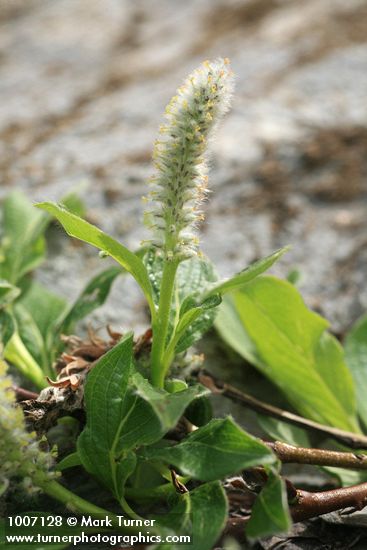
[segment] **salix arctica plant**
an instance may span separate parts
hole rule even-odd
[[[145,221],[154,234],[148,244],[148,254],[154,254],[158,260],[149,271],[141,253],[134,253],[102,231],[54,203],[41,203],[37,205],[55,216],[70,235],[95,246],[119,262],[125,270],[132,274],[142,289],[150,308],[153,338],[150,364],[151,368],[151,380],[154,386],[163,388],[166,376],[176,354],[185,349],[183,342],[185,335],[190,334],[190,344],[206,330],[215,317],[207,313],[219,305],[223,294],[238,288],[270,267],[284,251],[283,249],[254,264],[228,281],[214,284],[213,271],[208,261],[201,261],[197,233],[198,224],[203,219],[202,204],[207,192],[207,148],[216,126],[229,107],[234,77],[227,59],[219,59],[213,62],[206,61],[190,75],[166,108],[166,123],[161,127],[154,151],[154,161],[156,172],[150,183],[152,187],[148,200],[149,206],[145,215]],[[196,279],[196,288],[182,283],[177,276],[180,266],[190,261],[190,276],[184,274],[180,279]],[[192,276],[192,269],[199,271],[200,275]],[[201,330],[198,324],[202,321]]]
[[[194,375],[167,380],[172,372],[177,373],[184,362],[179,358],[210,326],[218,309],[217,326],[229,344],[275,383],[302,414],[336,427],[349,437],[360,431],[356,410],[353,381],[343,360],[343,351],[336,339],[326,332],[327,322],[307,309],[295,287],[274,277],[256,277],[270,267],[286,249],[278,251],[227,280],[217,281],[210,261],[200,252],[197,234],[207,187],[207,145],[220,118],[228,108],[233,82],[228,60],[205,63],[191,75],[169,104],[154,154],[156,172],[150,183],[152,187],[145,219],[153,234],[144,248],[135,253],[99,229],[57,204],[45,203],[37,205],[58,218],[69,234],[100,249],[103,256],[111,256],[138,282],[149,304],[153,337],[150,351],[149,331],[145,334],[143,354],[130,332],[113,340],[115,345],[85,369],[86,376],[80,381],[86,418],[72,453],[58,463],[59,471],[80,465],[109,491],[126,516],[141,521],[140,514],[162,500],[166,513],[156,527],[173,529],[177,533],[186,522],[194,537],[193,550],[211,550],[223,530],[228,517],[228,502],[222,480],[260,464],[265,471],[264,486],[253,508],[246,534],[253,537],[287,530],[291,524],[284,482],[279,474],[280,463],[268,445],[246,433],[230,417],[213,419],[208,400],[209,389],[215,381],[206,375],[198,377],[206,386],[200,384]],[[26,480],[80,513],[95,515],[109,513],[71,492],[50,476],[48,469],[49,459],[40,453],[34,439],[26,433],[20,413],[14,413],[12,393],[7,390],[10,383],[0,371],[0,413],[0,434],[7,447],[0,452],[0,476],[5,486],[19,464],[19,472]],[[73,323],[104,300],[114,279],[122,270],[116,267],[91,281],[73,307],[54,302],[52,315],[37,319],[45,335],[46,364],[51,368],[51,361],[59,352],[54,336],[70,332]],[[15,276],[34,265],[21,248],[16,257],[25,261],[24,270],[1,269],[0,274],[13,277],[0,284],[0,338],[5,348],[5,358],[19,368],[20,349],[13,337],[17,329],[21,338],[21,308],[16,319],[17,300],[32,309],[39,305],[39,290],[24,296],[13,286],[19,282]],[[363,323],[350,345],[353,360],[359,372],[358,342],[364,333]],[[30,377],[29,363],[22,361],[23,371]],[[60,372],[57,385],[66,383]],[[41,387],[44,379],[33,376]],[[43,303],[52,301],[49,294]],[[278,427],[270,425],[273,434]],[[239,391],[232,392],[238,400]]]
[[[158,311],[159,323],[153,343],[152,354],[152,379],[158,386],[163,384],[162,376],[164,374],[162,365],[176,271],[179,263],[197,254],[198,250],[198,239],[195,233],[196,226],[203,216],[201,206],[207,190],[207,167],[205,155],[207,151],[207,142],[220,118],[228,110],[233,86],[233,77],[228,60],[219,60],[213,63],[206,62],[189,76],[183,86],[179,89],[166,108],[167,123],[160,128],[160,135],[155,144],[154,159],[157,172],[152,181],[155,190],[151,191],[153,210],[147,213],[150,220],[150,226],[156,236],[152,243],[163,253],[164,264]]]

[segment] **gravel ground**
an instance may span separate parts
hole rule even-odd
[[[102,0],[0,0],[0,199],[14,188],[23,190],[32,200],[58,199],[81,183],[88,186],[83,195],[91,219],[133,248],[147,235],[141,224],[143,205],[140,199],[151,171],[151,148],[165,105],[183,78],[205,58],[230,57],[237,79],[232,111],[221,126],[212,148],[211,195],[202,232],[202,246],[224,277],[246,266],[249,262],[285,244],[292,244],[292,250],[273,271],[284,276],[293,267],[302,271],[302,291],[308,303],[328,317],[336,330],[343,330],[366,309],[367,225],[367,0],[184,0]],[[60,230],[51,242],[49,259],[38,275],[41,280],[64,295],[74,297],[92,274],[105,266],[93,249],[70,242]],[[133,325],[139,332],[147,323],[141,295],[133,282],[121,281],[114,288],[110,301],[93,317],[96,323],[112,322],[116,328]]]

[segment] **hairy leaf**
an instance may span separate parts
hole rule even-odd
[[[153,443],[162,438],[170,429],[174,428],[188,406],[196,399],[208,394],[208,390],[200,385],[195,385],[181,391],[173,393],[168,393],[167,391],[154,388],[151,384],[138,373],[134,373],[131,378],[129,389],[126,401],[130,410],[129,415],[126,421],[118,443],[118,448],[122,450],[130,449],[144,444],[145,445]]]
[[[215,313],[214,309],[219,306],[222,301],[220,295],[214,295],[207,298],[197,305],[191,296],[183,302],[180,312],[179,320],[174,332],[170,346],[171,352],[182,353],[196,341],[212,326],[215,317]]]
[[[222,300],[220,295],[216,294],[205,299],[200,305],[195,308],[196,312],[194,319],[189,322],[187,318],[185,320],[185,331],[181,330],[184,323],[184,319],[180,319],[181,328],[180,329],[181,334],[176,347],[176,352],[180,353],[192,345],[198,340],[210,329],[214,322],[217,312],[216,308],[220,305]]]
[[[291,522],[284,482],[279,475],[269,470],[268,479],[264,487],[256,499],[255,503],[252,510],[251,517],[246,527],[246,535],[251,538],[258,538],[280,533],[285,533],[291,528]]]
[[[87,471],[94,475],[105,485],[113,491],[116,497],[120,499],[126,475],[130,475],[135,467],[135,456],[132,451],[139,446],[157,441],[170,429],[174,427],[188,405],[196,398],[207,394],[207,389],[197,385],[173,394],[155,388],[138,373],[134,372],[132,364],[132,338],[129,334],[116,346],[101,358],[88,376],[85,392],[85,399],[87,415],[87,425],[78,440],[78,452],[83,465]]]
[[[219,538],[225,525],[228,513],[228,505],[226,495],[220,483],[216,481],[206,483],[185,494],[180,496],[176,505],[170,512],[163,517],[156,516],[159,524],[169,528],[177,535],[189,535],[192,541],[189,547],[192,550],[211,550]],[[167,547],[163,544],[162,550]],[[179,548],[179,545],[172,548]],[[160,546],[154,548],[160,548]]]
[[[239,289],[270,268],[285,252],[289,250],[289,247],[285,247],[268,256],[255,262],[233,277],[214,286],[204,295],[207,296],[218,294],[222,295],[235,290]]]
[[[182,473],[203,481],[209,481],[223,478],[224,476],[237,473],[242,469],[261,464],[272,464],[275,460],[275,456],[266,446],[257,439],[244,432],[231,418],[213,420],[205,426],[195,431],[179,444],[170,447],[158,448],[147,448],[144,453],[145,458],[162,460],[179,468]]]
[[[215,307],[221,302],[217,295],[212,300],[200,298],[204,290],[217,279],[213,266],[208,259],[195,257],[181,263],[178,268],[174,298],[170,314],[170,336],[173,336],[173,329],[180,321],[179,334],[175,336],[174,346],[177,354],[183,352],[209,330],[214,321],[216,313]],[[157,305],[159,301],[159,294],[163,269],[163,259],[154,249],[148,249],[143,257],[152,284],[154,300]]]
[[[113,492],[117,499],[121,498],[126,474],[130,474],[134,465],[134,458],[131,453],[122,455],[117,452],[117,444],[125,423],[128,412],[125,401],[132,364],[132,334],[127,334],[123,340],[101,358],[89,374],[85,388],[85,401],[87,416],[87,423],[77,442],[77,448],[80,459],[86,470],[93,475]]]
[[[194,257],[181,263],[178,268],[176,280],[176,293],[174,307],[175,311],[180,308],[183,301],[189,297],[199,297],[210,284],[214,283],[217,279],[212,263],[206,258]],[[157,305],[159,301],[159,294],[164,264],[162,255],[153,248],[145,249],[143,260],[148,272],[152,284],[154,299]]]
[[[185,417],[192,423],[196,426],[203,426],[207,424],[213,417],[213,409],[211,400],[209,396],[204,396],[204,397],[197,399],[191,403],[185,412]]]

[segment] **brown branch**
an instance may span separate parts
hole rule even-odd
[[[15,385],[12,385],[12,390],[14,391],[17,401],[29,400],[33,399],[37,399],[39,394],[25,389]]]
[[[289,508],[292,519],[295,523],[323,515],[335,511],[351,508],[354,510],[362,510],[367,504],[367,483],[363,483],[358,485],[315,493],[311,493],[303,490],[297,490],[296,503],[290,505]],[[228,517],[227,524],[224,533],[234,536],[242,536],[247,523],[250,518],[250,514],[240,517]],[[242,493],[246,509],[248,505],[248,497],[246,493]]]
[[[355,449],[367,449],[367,436],[346,431],[331,427],[315,422],[261,401],[248,394],[242,392],[230,385],[216,378],[210,373],[204,370],[198,374],[198,380],[215,394],[220,394],[261,414],[272,417],[307,430],[311,430],[340,442],[349,447]]]
[[[367,482],[362,484],[315,493],[311,493],[303,490],[298,490],[297,499],[297,503],[289,507],[293,521],[297,522],[342,509],[348,508],[352,508],[356,510],[362,510],[367,504]]]
[[[294,463],[315,465],[324,466],[331,466],[343,468],[367,470],[367,455],[357,454],[349,452],[342,452],[312,448],[308,448],[298,447],[281,442],[270,442],[264,441],[265,444],[273,450],[282,463]]]

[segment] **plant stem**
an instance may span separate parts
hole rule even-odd
[[[32,473],[32,478],[34,483],[45,493],[62,503],[67,507],[79,514],[93,517],[97,519],[104,519],[106,516],[111,522],[113,527],[126,534],[133,535],[139,535],[142,528],[131,523],[128,525],[122,525],[115,514],[103,508],[101,508],[82,498],[66,488],[56,481],[49,478],[45,472],[38,470]],[[132,511],[123,497],[121,504],[125,512],[134,519],[144,519]],[[154,533],[158,533],[155,527],[150,530]],[[28,475],[28,471],[24,471],[23,475]]]
[[[121,497],[119,501],[121,507],[124,512],[131,518],[136,520],[142,520],[143,518],[136,513],[130,506],[124,497]]]
[[[266,440],[265,444],[273,450],[282,463],[290,463],[307,464],[323,466],[330,466],[353,469],[363,470],[367,470],[367,455],[363,454],[358,455],[350,452],[342,452],[313,448],[308,448],[298,447],[281,442],[267,442]]]
[[[44,492],[53,498],[61,502],[70,508],[81,514],[89,515],[98,518],[108,516],[114,527],[120,527],[116,515],[104,509],[99,507],[80,497],[66,488],[56,481],[48,478],[45,473],[41,471],[37,471],[32,477],[35,484],[39,486]],[[130,527],[125,527],[126,531],[130,533],[136,533],[137,529]]]
[[[165,366],[162,361],[166,343],[173,292],[174,291],[175,277],[178,265],[178,261],[166,261],[164,266],[161,285],[157,319],[153,331],[153,338],[151,358],[151,374],[152,384],[159,388],[163,388],[164,384],[165,370]]]
[[[40,367],[29,352],[20,337],[18,332],[15,332],[5,348],[4,353],[5,359],[17,367],[20,372],[34,383],[40,390],[47,386],[45,375]]]
[[[313,431],[333,439],[353,449],[367,449],[367,436],[324,425],[310,420],[261,401],[216,378],[210,372],[203,370],[198,375],[198,381],[208,388],[215,394],[220,394],[244,406],[261,414],[269,416],[304,429]]]

